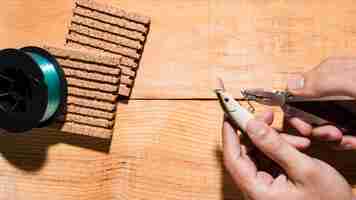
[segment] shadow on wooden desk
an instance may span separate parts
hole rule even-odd
[[[243,199],[243,195],[242,194],[235,184],[231,176],[226,170],[223,163],[224,163],[223,158],[223,152],[220,150],[222,149],[217,148],[216,151],[216,155],[219,160],[220,160],[221,168],[223,171],[221,183],[223,184],[221,190],[222,196],[224,200],[237,200]]]
[[[350,151],[352,150],[344,151],[337,151],[330,148],[322,142],[314,141],[312,141],[312,145],[311,143],[312,148],[307,149],[305,153],[315,158],[317,158],[327,163],[339,171],[347,180],[351,185],[355,185],[356,183],[356,151]],[[294,128],[290,127],[290,126],[286,121],[288,120],[284,120],[284,130],[288,130],[288,133],[292,134],[296,134],[297,132]]]
[[[312,142],[312,148],[308,149],[305,153],[315,158],[317,158],[326,162],[330,165],[338,170],[347,180],[351,185],[356,185],[356,151],[336,151],[329,148],[324,144],[316,142]],[[229,173],[228,173],[223,165],[223,155],[221,149],[217,148],[216,155],[220,161],[221,165],[221,169],[223,170],[222,181],[223,186],[221,191],[223,199],[227,200],[231,200],[244,199],[242,194],[238,189]],[[267,160],[267,157],[260,154],[259,153],[255,159],[258,160],[260,170],[267,171],[275,176],[279,174],[281,170],[276,164],[269,160]],[[288,133],[294,134],[297,132],[287,124],[284,124],[284,130],[287,130]]]
[[[109,151],[111,139],[104,139],[82,135],[73,134],[57,131],[52,131],[45,129],[37,129],[29,132],[23,133],[4,133],[0,134],[0,152],[5,159],[14,166],[19,169],[27,171],[37,171],[41,169],[46,162],[47,156],[48,148],[52,145],[63,143],[90,149],[101,152],[108,153]]]

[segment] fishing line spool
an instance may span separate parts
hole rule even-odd
[[[54,57],[44,49],[36,47],[25,47],[20,49],[5,49],[0,51],[0,128],[4,129],[10,132],[24,132],[36,127],[42,127],[47,125],[55,119],[62,111],[66,100],[67,92],[67,85],[63,71]]]

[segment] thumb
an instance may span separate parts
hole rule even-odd
[[[288,91],[297,96],[308,97],[340,96],[351,96],[356,97],[355,81],[356,73],[356,59],[328,59],[319,65],[306,73],[300,74],[291,75],[288,77],[287,84]]]
[[[287,87],[288,91],[292,93],[293,95],[305,97],[319,97],[323,96],[325,92],[328,88],[324,88],[317,82],[323,80],[318,80],[318,74],[313,71],[305,73],[301,74],[289,75],[288,78],[287,83]]]
[[[287,173],[291,179],[300,180],[304,179],[303,171],[306,167],[313,166],[312,159],[299,151],[283,139],[280,134],[270,127],[264,122],[255,119],[251,119],[248,123],[246,132],[251,140],[256,146],[262,152],[281,166]]]

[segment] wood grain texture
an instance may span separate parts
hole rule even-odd
[[[16,135],[0,135],[0,150],[1,154],[0,165],[1,169],[0,180],[0,199],[15,200],[21,200],[52,199],[56,200],[83,199],[98,199],[102,200],[110,199],[105,189],[104,182],[106,173],[105,161],[106,161],[109,144],[109,142],[98,139],[93,140],[93,138],[46,130],[41,129],[32,131],[26,134]]]
[[[66,34],[69,23],[69,19],[71,15],[72,1],[70,0],[56,0],[49,2],[45,2],[40,0],[28,1],[14,0],[16,1],[10,1],[2,2],[0,17],[0,27],[1,25],[0,34],[1,48],[18,47],[22,47],[26,45],[36,45],[41,46],[44,42],[53,45],[63,45],[65,41],[64,35]]]
[[[350,0],[333,1],[329,0],[297,1],[290,1],[224,0],[197,1],[185,0],[180,1],[168,0],[159,0],[157,1],[143,1],[137,4],[131,1],[121,1],[119,6],[151,16],[152,21],[150,34],[145,49],[141,63],[142,70],[138,72],[137,80],[133,93],[133,98],[215,98],[211,89],[216,87],[216,76],[222,77],[225,81],[227,86],[236,96],[240,96],[240,89],[247,87],[285,88],[286,76],[292,73],[302,72],[312,68],[329,56],[356,56],[355,44],[355,32],[356,23],[353,19],[356,15],[354,2]]]
[[[286,76],[291,73],[301,72],[310,69],[329,56],[350,56],[355,55],[356,38],[354,32],[356,25],[355,20],[348,20],[356,17],[353,0],[334,1],[330,0],[296,1],[270,1],[228,0],[222,1],[214,0],[204,1],[183,0],[179,1],[169,0],[149,0],[137,2],[126,0],[119,1],[111,0],[104,0],[100,3],[105,3],[151,17],[151,29],[140,64],[140,68],[131,98],[152,98],[156,99],[165,98],[216,98],[210,90],[216,87],[216,76],[222,77],[234,95],[239,96],[241,88],[258,87],[284,88]],[[36,0],[29,3],[21,1],[10,1],[2,4],[3,11],[0,15],[1,35],[0,41],[1,47],[13,47],[31,44],[63,44],[64,39],[71,16],[72,0],[45,2]]]
[[[0,135],[0,199],[18,200],[59,199],[63,200],[92,199],[103,200],[124,199],[242,199],[228,175],[223,169],[219,150],[221,146],[220,132],[222,120],[222,113],[216,101],[131,100],[126,104],[120,104],[111,144],[100,140],[77,135],[64,134],[47,130],[35,130],[30,134],[12,136]],[[221,1],[215,0],[147,0],[143,1],[121,0],[103,0],[102,3],[109,3],[118,7],[150,16],[152,21],[150,34],[143,55],[132,98],[216,98],[210,90],[215,87],[215,76],[221,76],[225,81],[228,88],[238,97],[240,87],[268,86],[284,87],[286,74],[308,70],[329,55],[353,55],[355,47],[355,12],[353,0],[311,0],[290,1],[228,0]],[[56,46],[63,44],[71,16],[72,0],[58,0],[48,1],[36,0],[28,1],[3,1],[0,10],[0,48],[47,44]],[[355,188],[355,152],[337,153],[323,150],[314,152],[319,157],[326,159],[340,170]],[[275,126],[281,126],[280,115]],[[126,74],[135,73],[127,68]]]
[[[117,131],[121,134],[115,135],[111,148],[112,161],[116,167],[112,181],[113,195],[119,199],[241,199],[241,195],[233,184],[231,179],[222,166],[221,143],[221,131],[223,115],[219,104],[215,101],[183,101],[161,100],[151,101],[144,100],[140,101],[131,101],[126,105],[118,105],[118,113],[119,125]],[[354,152],[334,152],[316,145],[309,153],[330,163],[341,171],[347,178],[351,184],[355,184],[356,178],[354,171],[356,161],[349,158],[354,156]],[[282,116],[278,109],[274,109],[277,115],[273,126],[277,128],[282,126]],[[257,112],[264,111],[264,107],[257,107]]]
[[[127,105],[119,104],[118,111],[119,126],[117,130],[120,134],[114,136],[111,148],[112,161],[115,165],[112,182],[112,192],[115,199],[227,199],[240,196],[222,167],[221,146],[221,131],[223,115],[218,103],[214,101],[145,101],[130,101]],[[276,120],[276,127],[282,120]]]
[[[222,164],[221,145],[221,130],[223,114],[217,101],[171,100],[132,100],[127,104],[119,103],[115,129],[117,134],[113,136],[111,144],[95,139],[45,130],[36,130],[24,135],[0,135],[0,150],[2,157],[0,164],[2,171],[0,178],[0,185],[5,191],[0,194],[0,198],[23,200],[40,199],[50,195],[52,199],[97,199],[101,200],[124,199],[230,199],[238,200],[242,198]],[[314,149],[311,153],[329,162],[340,170],[352,184],[356,184],[356,175],[354,171],[356,164],[356,160],[349,157],[354,156],[354,152],[337,153],[323,149]],[[282,124],[282,116],[278,109],[273,110],[278,114],[273,127],[280,128]],[[257,113],[265,109],[259,105]]]

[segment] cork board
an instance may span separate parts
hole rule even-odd
[[[68,33],[66,37],[66,42],[67,46],[78,48],[83,48],[99,52],[104,52],[109,54],[122,56],[122,82],[119,84],[122,89],[118,92],[122,96],[129,96],[132,88],[143,50],[147,35],[149,31],[150,19],[147,17],[134,13],[130,13],[112,6],[101,4],[91,0],[77,0],[73,9],[73,15],[70,24]]]
[[[111,138],[115,121],[116,101],[119,95],[119,86],[121,74],[120,64],[121,60],[121,56],[112,56],[101,54],[94,54],[85,51],[81,51],[67,47],[61,48],[45,46],[44,48],[50,52],[57,60],[64,72],[68,87],[67,88],[68,92],[67,103],[64,109],[64,115],[59,117],[55,126],[50,127],[66,132],[104,138]]]

